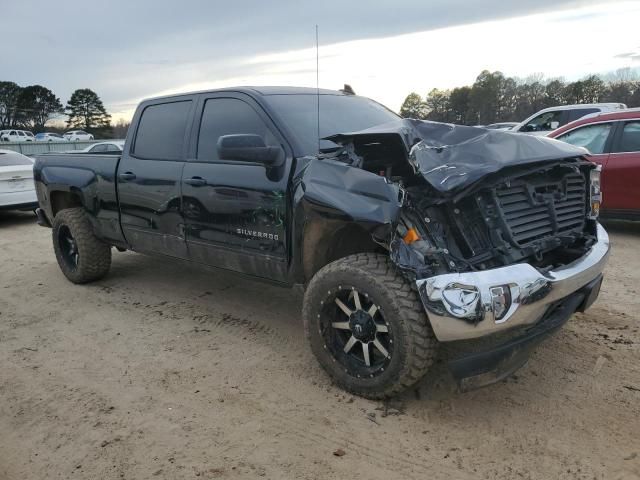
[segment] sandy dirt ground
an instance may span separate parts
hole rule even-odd
[[[0,225],[0,480],[69,479],[295,478],[300,479],[639,479],[640,471],[640,224],[609,224],[614,248],[600,299],[586,314],[577,314],[562,331],[542,345],[523,369],[503,383],[465,394],[457,394],[443,367],[438,367],[415,390],[387,404],[353,397],[333,386],[310,353],[303,336],[300,293],[258,283],[225,273],[191,270],[182,265],[130,253],[115,253],[110,276],[88,286],[73,286],[60,273],[51,247],[50,230],[36,226],[31,214],[1,214]]]

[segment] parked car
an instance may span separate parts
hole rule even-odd
[[[118,154],[122,153],[124,145],[124,141],[107,141],[103,142],[99,142],[89,146],[79,152],[79,153],[102,154]]]
[[[587,115],[602,112],[615,111],[628,108],[622,103],[598,103],[596,104],[579,104],[558,106],[544,109],[536,113],[514,127],[511,131],[543,136],[556,129]]]
[[[72,130],[74,131],[69,131],[64,134],[64,138],[70,141],[86,141],[95,140],[93,135],[81,130]]]
[[[455,342],[458,353],[449,358],[448,366],[465,390],[498,381],[524,364],[535,345],[554,332],[577,311],[584,311],[597,298],[609,249],[608,233],[596,222],[599,169],[584,158],[586,150],[548,139],[441,123],[404,119],[370,99],[338,91],[283,87],[214,90],[145,100],[138,106],[121,155],[49,154],[38,156],[34,170],[39,201],[38,222],[52,228],[53,247],[61,272],[73,283],[85,283],[104,277],[110,269],[113,247],[240,273],[285,286],[302,285],[305,290],[302,317],[312,352],[336,383],[349,391],[370,398],[387,398],[411,387],[431,369],[439,343]]]
[[[514,128],[515,126],[519,125],[518,122],[502,122],[498,123],[495,123],[484,126],[483,128],[499,130],[510,130]]]
[[[33,162],[30,158],[11,150],[0,150],[0,210],[35,210],[38,205],[33,176]]]
[[[640,109],[629,109],[620,111],[596,114],[571,123],[549,134],[549,137],[588,149],[591,154],[590,159],[602,166],[601,185],[603,198],[601,204],[603,216],[614,218],[640,220]]]
[[[35,135],[35,141],[40,142],[64,142],[69,141],[61,135],[57,133],[50,133],[44,132],[46,133],[39,133]]]
[[[11,129],[0,131],[0,141],[9,142],[32,142],[36,140],[33,133],[29,131],[23,130]]]

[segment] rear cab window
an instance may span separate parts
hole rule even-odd
[[[184,156],[185,138],[193,100],[181,100],[149,105],[144,108],[139,121],[134,143],[133,156],[143,159],[170,160],[182,160]]]

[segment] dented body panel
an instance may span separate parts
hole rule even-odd
[[[521,135],[513,133],[459,125],[409,119],[403,119],[390,124],[380,125],[359,132],[338,134],[327,138],[343,145],[353,145],[356,154],[372,144],[376,144],[376,148],[389,150],[394,155],[402,157],[412,165],[415,172],[423,177],[431,187],[443,194],[448,194],[469,186],[481,179],[508,167],[525,165],[554,160],[582,157],[587,153],[584,149],[565,143],[538,137]],[[398,162],[404,160],[398,157]]]

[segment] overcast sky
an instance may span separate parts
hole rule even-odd
[[[320,25],[320,87],[338,88],[349,82],[359,94],[370,96],[397,111],[404,97],[413,90],[425,95],[432,87],[449,88],[472,83],[481,69],[502,70],[506,75],[523,77],[536,73],[574,79],[623,67],[640,67],[640,1],[556,0],[485,0],[374,0],[354,2],[342,0],[257,0],[213,1],[113,0],[97,2],[24,0],[2,3],[2,37],[6,48],[0,63],[0,80],[12,80],[21,85],[41,84],[52,89],[64,104],[75,88],[91,88],[99,94],[114,118],[128,118],[140,99],[160,94],[235,85],[288,85],[315,86],[315,23]]]

